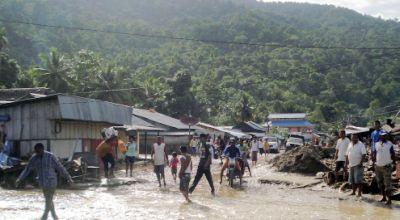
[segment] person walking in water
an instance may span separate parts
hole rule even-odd
[[[43,214],[41,219],[44,220],[48,218],[49,211],[54,219],[58,219],[55,210],[53,199],[57,185],[57,173],[64,177],[70,185],[73,182],[71,177],[64,167],[63,167],[59,161],[53,154],[49,152],[44,150],[44,145],[41,143],[37,143],[34,147],[35,154],[31,157],[27,165],[16,181],[17,186],[27,177],[32,170],[36,170],[39,186],[42,188],[45,199],[45,210]]]
[[[136,158],[135,159],[137,152],[137,146],[136,141],[134,136],[130,136],[129,139],[129,141],[126,146],[125,160],[126,164],[126,177],[128,177],[128,167],[130,172],[130,177],[132,177],[133,166]]]
[[[164,186],[166,186],[165,174],[164,172],[165,164],[169,165],[168,164],[168,156],[166,152],[165,142],[163,144],[162,137],[158,136],[157,138],[157,142],[153,144],[152,149],[151,156],[153,160],[154,168],[154,172],[156,173],[157,179],[159,183],[159,187],[161,187],[161,177],[163,180]]]
[[[252,142],[251,143],[251,154],[252,164],[254,167],[257,163],[258,146],[259,144],[256,138],[253,138]]]
[[[212,147],[208,144],[206,144],[207,140],[207,135],[201,133],[200,138],[200,159],[195,178],[189,190],[189,193],[192,193],[196,187],[203,175],[205,175],[211,189],[211,194],[215,196],[215,190],[212,177],[211,171],[212,153]]]
[[[176,182],[177,172],[177,166],[179,162],[179,160],[177,156],[178,156],[176,152],[174,152],[173,151],[171,160],[169,164],[171,169],[171,173],[173,177],[174,182]]]
[[[115,129],[111,127],[112,128],[107,128],[103,129],[101,133],[104,139],[101,143],[97,146],[96,151],[98,155],[101,159],[103,163],[104,167],[105,178],[114,178],[114,170],[115,162],[114,155],[113,153],[115,148],[119,146],[120,142],[123,146],[123,142],[118,141],[118,133]]]
[[[180,149],[182,155],[180,159],[181,165],[179,173],[180,183],[180,190],[187,202],[191,202],[191,200],[189,198],[189,185],[191,176],[192,168],[192,163],[191,156],[188,154],[186,146],[181,146]]]

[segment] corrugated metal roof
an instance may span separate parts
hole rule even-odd
[[[132,118],[131,107],[119,104],[103,101],[73,96],[58,95],[58,99],[60,108],[61,115],[61,119],[63,119],[89,121],[106,122],[114,124],[131,124]]]
[[[269,124],[270,126],[275,127],[313,127],[313,124],[312,124],[306,120],[281,120],[279,121],[271,121]]]
[[[254,129],[262,131],[266,131],[267,129],[256,123],[252,121],[249,121],[245,123],[250,126]]]
[[[277,113],[273,114],[269,114],[268,119],[298,119],[303,119],[307,116],[306,115],[305,113]]]
[[[179,120],[163,114],[153,111],[142,109],[133,108],[132,114],[135,116],[147,119],[151,121],[171,127],[178,129],[189,129],[189,126],[183,123]],[[193,127],[192,125],[191,129],[195,129],[194,125]]]
[[[136,116],[132,115],[132,125],[146,126],[151,127],[155,127],[154,125]]]

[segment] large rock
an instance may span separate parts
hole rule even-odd
[[[321,162],[321,160],[326,154],[321,147],[315,146],[311,146],[307,145],[307,146],[295,148],[284,153],[278,156],[272,160],[272,164],[276,167],[278,171],[285,172],[289,172],[309,174],[314,174],[318,172],[324,171],[328,171],[330,169],[326,165]]]

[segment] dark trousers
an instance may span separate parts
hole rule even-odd
[[[103,157],[101,158],[104,166],[105,177],[107,178],[109,175],[109,166],[108,166],[110,163],[111,167],[111,173],[112,175],[115,164],[115,161],[113,155],[110,153],[107,154]]]
[[[43,188],[43,192],[45,199],[45,209],[44,213],[42,217],[42,220],[48,219],[47,218],[50,211],[54,219],[57,219],[57,217],[54,206],[53,199],[55,192],[55,188]]]
[[[197,172],[191,187],[189,191],[192,192],[193,192],[198,183],[202,177],[204,175],[205,175],[210,187],[212,191],[214,191],[214,187],[212,178],[212,174],[211,173],[210,168],[206,168],[198,166]]]

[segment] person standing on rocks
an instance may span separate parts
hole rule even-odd
[[[371,134],[371,153],[375,151],[375,147],[376,143],[378,143],[380,140],[380,134],[384,131],[381,128],[381,124],[379,120],[378,120],[374,122],[374,129],[375,129]]]
[[[336,164],[335,170],[336,174],[342,169],[344,170],[344,165],[345,167],[347,149],[350,143],[350,140],[346,137],[344,129],[339,132],[339,139],[337,140],[335,156]]]
[[[396,162],[394,148],[392,142],[388,140],[388,134],[384,132],[380,133],[381,140],[375,146],[375,151],[372,152],[372,159],[375,164],[375,172],[377,181],[383,197],[382,196],[381,202],[386,202],[387,206],[391,204],[391,194],[392,186],[391,182],[392,164],[394,167]]]
[[[212,148],[209,144],[205,143],[207,142],[207,135],[205,134],[201,134],[200,137],[200,159],[195,178],[189,190],[189,193],[192,193],[196,187],[203,175],[205,175],[211,189],[211,194],[215,196],[215,190],[214,186],[211,172],[212,152]]]
[[[349,168],[349,183],[350,183],[352,187],[352,191],[351,195],[355,195],[357,188],[358,190],[358,196],[361,197],[362,191],[363,171],[364,173],[363,167],[363,163],[366,159],[366,150],[365,145],[361,142],[356,134],[352,134],[351,138],[351,142],[348,147],[346,155],[346,162],[345,169]]]
[[[157,142],[153,144],[152,148],[151,157],[153,159],[154,171],[156,174],[159,185],[160,188],[161,186],[161,177],[163,180],[164,186],[166,186],[165,174],[164,169],[166,163],[168,166],[168,155],[167,155],[165,143],[163,143],[162,137],[158,136],[157,138]]]

